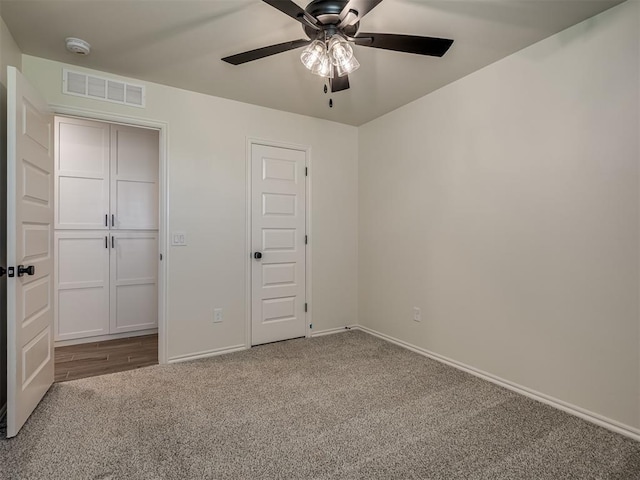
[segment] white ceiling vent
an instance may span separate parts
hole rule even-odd
[[[141,85],[137,85],[79,72],[63,69],[63,93],[65,94],[95,99],[144,108],[145,106],[145,87]]]

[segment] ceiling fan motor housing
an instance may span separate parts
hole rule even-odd
[[[359,21],[354,24],[338,29],[337,26],[340,22],[340,14],[349,1],[347,0],[314,0],[306,6],[305,11],[318,20],[323,25],[319,25],[320,31],[306,25],[302,25],[305,33],[309,38],[314,39],[320,36],[324,37],[325,31],[328,36],[338,33],[341,33],[349,37],[353,37],[357,34],[359,26]]]

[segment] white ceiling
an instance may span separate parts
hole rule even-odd
[[[299,60],[300,49],[234,67],[221,61],[222,57],[260,47],[305,37],[300,24],[259,0],[1,0],[0,13],[23,53],[254,104],[359,126],[480,68],[618,4],[618,0],[385,0],[363,19],[360,29],[364,31],[432,36],[455,39],[454,44],[443,58],[426,57],[359,46],[353,47],[362,67],[350,76],[351,90],[327,95],[323,93],[323,80],[307,71]],[[74,56],[65,50],[64,39],[68,36],[81,37],[92,44],[92,54],[87,57]],[[328,106],[328,98],[333,98],[334,108]],[[296,0],[303,8],[307,1]]]

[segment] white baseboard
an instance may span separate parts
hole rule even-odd
[[[327,335],[349,331],[351,329],[355,327],[353,326],[346,326],[342,327],[339,327],[328,329],[316,331],[311,332],[311,337],[317,337]]]
[[[219,355],[241,351],[246,350],[246,346],[243,344],[239,345],[210,350],[208,351],[203,351],[190,354],[176,356],[168,358],[168,363],[176,363],[194,360],[211,357]]]
[[[510,390],[546,404],[590,422],[640,442],[640,429],[627,425],[542,393],[536,391],[451,359],[387,335],[364,326],[356,325],[353,329],[360,330],[400,346],[419,354],[461,370]]]

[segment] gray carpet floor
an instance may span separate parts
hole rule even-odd
[[[0,479],[136,479],[321,479],[511,479],[640,479],[640,444],[547,406],[358,331],[273,344],[215,358],[94,377],[54,385],[17,438],[0,441]]]

